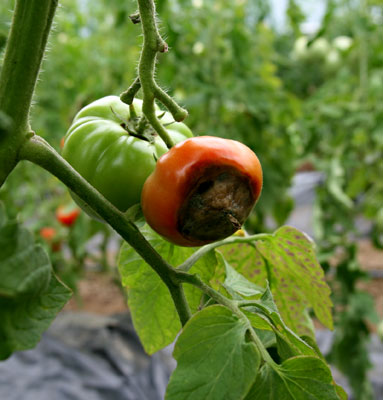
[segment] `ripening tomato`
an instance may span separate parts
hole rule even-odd
[[[91,184],[113,204],[121,211],[125,211],[131,206],[140,201],[141,190],[146,179],[154,169],[158,158],[168,150],[164,142],[151,128],[147,128],[145,137],[135,133],[142,113],[142,100],[134,99],[133,105],[137,116],[131,115],[129,106],[121,101],[118,96],[107,96],[96,101],[83,108],[75,117],[73,123],[65,137],[62,153],[63,157]],[[193,136],[189,128],[183,123],[175,122],[172,116],[157,109],[157,114],[175,143],[182,141]],[[77,196],[72,195],[79,205],[87,211],[87,207]]]
[[[172,148],[158,160],[155,170],[145,182],[142,192],[141,203],[143,212],[147,222],[155,231],[171,242],[183,246],[199,246],[225,238],[239,230],[252,209],[260,194],[263,182],[261,165],[257,157],[251,149],[237,141],[215,137],[202,136],[185,140]]]
[[[80,209],[76,206],[74,204],[70,204],[65,206],[63,205],[58,207],[56,211],[56,217],[59,222],[64,225],[69,227],[73,225],[77,219],[80,213]]]
[[[53,252],[57,252],[61,250],[61,241],[57,236],[57,232],[55,228],[51,227],[44,227],[40,229],[40,235],[50,246],[50,247]]]
[[[44,227],[40,229],[40,236],[47,241],[52,241],[56,236],[56,232],[55,228],[51,227]]]

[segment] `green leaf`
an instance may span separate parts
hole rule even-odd
[[[42,247],[34,243],[32,235],[26,230],[16,223],[11,223],[0,228],[0,247],[2,250],[0,256],[0,296],[10,298],[16,298],[22,295],[31,295],[38,294],[47,289],[50,279],[51,264],[48,257]]]
[[[30,349],[36,346],[40,339],[43,332],[47,329],[58,313],[70,298],[72,294],[71,290],[65,286],[52,274],[48,287],[37,295],[32,296],[27,298],[23,297],[19,299],[5,299],[0,297],[0,319],[2,322],[0,328],[0,359],[6,359],[12,352]]]
[[[260,364],[260,356],[254,343],[246,340],[247,325],[245,321],[240,320],[228,309],[219,305],[215,305],[202,310],[192,317],[185,326],[175,346],[174,355],[177,361],[177,367],[171,376],[166,395],[166,400],[199,400],[203,399],[210,400],[237,400],[244,397],[253,383]]]
[[[71,295],[71,291],[59,281],[52,273],[52,269],[48,256],[42,248],[34,243],[31,234],[26,230],[16,223],[11,223],[0,228],[0,247],[2,251],[0,255],[0,318],[1,322],[0,329],[0,359],[5,359],[14,351],[33,348],[40,339],[41,335],[69,299]]]
[[[272,329],[272,324],[268,319],[261,315],[257,314],[255,308],[253,307],[249,307],[246,309],[242,310],[246,316],[249,320],[252,326],[256,329],[271,331]]]
[[[152,354],[173,342],[181,327],[178,315],[169,291],[155,271],[125,242],[121,248],[118,264],[122,282],[128,293],[128,304],[132,315],[133,323],[146,352]],[[159,254],[172,265],[179,265],[195,251],[194,249],[175,246],[164,240],[146,225],[142,231],[147,239]],[[190,271],[194,273],[198,273],[202,279],[207,281],[213,276],[216,263],[214,253],[208,253],[197,262]],[[189,285],[184,285],[185,293],[192,311],[197,311],[202,294],[199,289]]]
[[[250,307],[246,307],[246,316],[250,312],[261,314],[267,317],[269,323],[273,328],[276,337],[278,352],[282,359],[286,359],[298,355],[303,355],[316,356],[316,351],[308,344],[291,330],[284,322],[273,299],[273,296],[268,286],[261,298],[261,299],[252,301],[257,306]]]
[[[345,172],[340,160],[339,157],[334,157],[331,161],[329,174],[327,187],[329,192],[334,198],[336,200],[347,209],[351,210],[353,206],[353,202],[347,194],[343,190]]]
[[[252,244],[240,243],[226,245],[221,247],[220,251],[224,256],[227,261],[236,271],[244,276],[249,280],[263,287],[266,287],[267,273],[265,262],[262,256]]]
[[[323,271],[316,258],[312,242],[300,231],[292,227],[285,226],[277,230],[272,237],[266,240],[257,242],[256,247],[260,253],[267,261],[271,289],[275,297],[278,308],[285,322],[291,329],[299,334],[312,334],[306,323],[306,308],[312,307],[318,319],[328,328],[332,330],[332,316],[331,312],[332,304],[330,297],[330,289],[325,281]]]
[[[193,265],[189,272],[193,274],[198,274],[203,281],[207,283],[214,277],[216,267],[218,263],[215,251],[211,251],[199,259],[197,263]],[[186,298],[193,313],[197,311],[200,305],[202,293],[199,289],[192,285],[184,285],[184,289]],[[178,250],[182,249],[182,254],[184,258],[179,261],[175,260],[171,262],[174,265],[179,265],[194,252],[198,249],[190,249],[181,248],[177,247]]]
[[[245,399],[246,400],[339,400],[332,378],[331,373],[328,367],[321,359],[308,356],[300,356],[291,358],[282,363],[280,367],[273,369],[267,364],[262,367],[255,382]]]
[[[166,286],[150,266],[146,264],[133,248],[124,243],[121,249],[118,263],[123,285],[126,286],[128,294],[128,302],[132,317],[133,323],[146,352],[152,354],[171,343],[175,338],[181,326],[177,313],[168,290]]]
[[[229,264],[221,254],[221,259],[224,265],[226,274],[226,278],[223,285],[227,290],[235,292],[243,296],[247,297],[251,297],[255,296],[260,295],[264,292],[264,288],[257,285],[247,279],[233,268]]]
[[[344,192],[340,184],[337,180],[333,179],[330,178],[328,184],[328,189],[330,194],[341,204],[347,209],[352,209],[353,205],[353,203],[349,196]]]
[[[261,340],[265,348],[271,347],[271,346],[275,345],[276,341],[276,339],[275,334],[271,331],[267,330],[263,330],[255,328],[254,329],[254,330],[259,339]]]
[[[0,228],[4,225],[6,221],[6,217],[5,208],[3,202],[0,201]]]
[[[340,400],[347,400],[348,398],[348,396],[344,389],[340,386],[336,384],[335,385],[335,389]]]

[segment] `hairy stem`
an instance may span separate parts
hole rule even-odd
[[[22,147],[20,153],[20,159],[30,161],[42,167],[60,179],[64,184],[84,201],[99,215],[125,240],[134,248],[137,252],[154,270],[161,278],[168,288],[176,306],[180,320],[183,326],[191,316],[190,309],[186,301],[183,289],[182,283],[176,279],[176,270],[161,257],[144,237],[136,226],[108,201],[92,186],[80,175],[41,137],[34,135]]]
[[[139,77],[137,77],[128,89],[120,95],[120,100],[125,103],[129,105],[131,105],[133,102],[135,96],[140,89],[141,87],[141,85]]]
[[[12,23],[5,52],[0,78],[0,109],[2,116],[10,121],[8,129],[0,129],[0,187],[17,163],[17,153],[30,128],[28,119],[30,107],[35,86],[44,52],[58,0],[16,0]]]
[[[0,109],[15,121],[26,132],[30,130],[28,123],[29,110],[37,78],[54,15],[59,0],[18,0],[16,4],[11,27],[4,58],[4,62],[1,70],[0,83]]]
[[[163,90],[157,85],[154,88],[155,97],[166,106],[172,115],[175,120],[175,121],[180,122],[184,120],[187,116],[188,115],[187,111],[182,108]]]
[[[155,15],[155,7],[154,0],[138,0],[139,14],[142,25],[144,40],[138,67],[138,76],[129,88],[121,94],[120,99],[127,104],[131,104],[138,90],[142,87],[143,97],[143,113],[149,123],[162,139],[169,149],[175,144],[167,131],[156,116],[155,103],[156,98],[162,102],[168,109],[176,121],[181,121],[186,118],[188,112],[181,107],[157,85],[154,78],[157,55],[158,52],[167,52],[168,48],[167,44],[162,38],[158,30]]]
[[[156,85],[154,78],[155,66],[158,51],[163,51],[167,48],[166,44],[162,39],[158,31],[155,18],[155,6],[153,0],[138,0],[139,11],[141,18],[144,40],[143,47],[141,53],[138,70],[143,94],[143,113],[156,132],[158,133],[169,149],[175,144],[166,130],[157,118],[155,112],[155,107],[154,103],[155,95],[153,89]]]

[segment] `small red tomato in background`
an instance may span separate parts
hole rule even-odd
[[[62,137],[60,141],[60,148],[62,149],[64,147],[65,141],[65,137]]]
[[[40,229],[40,236],[47,241],[51,241],[55,238],[56,234],[56,229],[52,227],[44,227]]]
[[[72,204],[71,204],[63,206],[59,206],[56,211],[56,217],[59,222],[64,225],[69,227],[73,225],[78,217],[80,213],[80,210],[76,205]]]
[[[40,235],[50,246],[53,252],[57,252],[61,250],[61,242],[57,237],[57,232],[55,228],[51,227],[44,227],[40,229]]]
[[[202,136],[189,139],[176,145],[160,158],[153,173],[149,176],[144,185],[141,200],[142,209],[147,222],[154,230],[172,243],[183,246],[199,246],[219,240],[231,235],[241,228],[260,195],[263,181],[261,164],[253,151],[242,143],[232,140],[215,137]]]

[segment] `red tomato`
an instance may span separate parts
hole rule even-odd
[[[51,227],[44,227],[40,229],[40,235],[50,246],[53,252],[56,252],[61,250],[61,242],[57,237],[57,233],[55,228]]]
[[[202,136],[189,139],[176,145],[160,158],[153,173],[149,176],[144,185],[141,200],[143,212],[147,222],[155,231],[171,242],[183,246],[199,246],[222,239],[233,234],[239,229],[246,219],[260,195],[263,180],[260,162],[251,149],[237,141],[207,136]]]
[[[40,236],[47,241],[51,241],[55,238],[56,234],[56,232],[55,228],[51,227],[44,227],[40,229]]]
[[[64,225],[69,227],[73,225],[75,222],[80,213],[80,209],[77,206],[71,205],[67,206],[59,206],[56,211],[56,217],[59,222]]]

